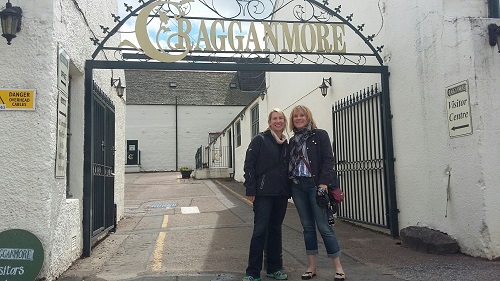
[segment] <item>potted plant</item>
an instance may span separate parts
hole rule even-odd
[[[190,178],[191,174],[193,170],[192,168],[185,166],[184,166],[180,168],[180,171],[183,179],[186,179]]]

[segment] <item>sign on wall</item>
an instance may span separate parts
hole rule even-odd
[[[58,87],[57,128],[56,158],[55,167],[55,178],[63,178],[66,176],[67,162],[67,131],[68,127],[67,120],[69,88],[69,67],[70,59],[68,55],[64,50],[60,48],[58,56]]]
[[[58,64],[58,89],[62,91],[67,94],[68,94],[69,86],[69,65],[70,59],[68,54],[61,48],[59,49]]]
[[[10,229],[0,233],[0,280],[4,281],[32,281],[36,279],[42,267],[44,258],[44,252],[43,247],[40,241],[35,235],[28,231],[20,229]]]
[[[35,102],[36,90],[32,89],[0,89],[0,110],[35,110]]]
[[[56,157],[55,178],[63,178],[66,176],[67,158],[67,101],[68,103],[67,96],[61,91],[59,91],[58,98],[58,111],[57,134]]]
[[[468,80],[446,87],[447,108],[448,116],[448,121],[449,133],[450,137],[454,137],[472,134],[472,121],[470,109],[470,101],[468,87]]]

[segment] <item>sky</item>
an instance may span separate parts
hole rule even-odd
[[[248,18],[248,10],[241,10],[240,4],[245,2],[234,0],[204,0],[223,16],[228,17],[241,17]],[[170,2],[177,3],[181,1],[189,1],[190,10],[187,16],[191,17],[196,16],[201,17],[220,18],[221,16],[214,13],[200,3],[199,0],[171,0]],[[135,17],[131,17],[120,30],[122,41],[127,40],[138,46],[135,34]],[[137,0],[116,0],[118,5],[119,13],[122,19],[131,13],[125,9],[124,2],[134,10],[142,4]],[[268,14],[272,11],[272,7],[274,0],[255,1],[260,5],[250,7],[249,11],[262,11]],[[154,43],[156,35],[160,33],[159,29],[162,25],[160,19],[156,18],[148,25],[148,32]],[[192,21],[192,26],[190,35],[192,43],[197,41],[198,37],[200,21]],[[167,40],[168,36],[161,32],[160,43],[164,49],[168,45]],[[174,31],[178,29],[176,20],[171,19],[167,26]],[[242,27],[243,32],[235,35],[245,35],[245,23]],[[209,27],[212,22],[207,20],[205,24]],[[218,33],[222,31],[219,26]],[[202,43],[200,47],[204,47]]]
[[[157,8],[161,7],[163,12],[159,17],[151,18],[147,25],[147,30],[153,50],[175,50],[179,40],[189,40],[193,54],[198,52],[192,49],[197,47],[204,51],[209,43],[215,48],[220,47],[228,52],[227,56],[231,56],[230,51],[239,47],[232,48],[228,46],[238,46],[238,36],[244,37],[242,47],[254,50],[254,39],[257,38],[261,47],[265,45],[263,25],[254,24],[257,33],[247,36],[249,21],[241,23],[241,30],[233,25],[234,36],[229,37],[229,20],[224,22],[224,28],[221,23],[214,25],[216,29],[216,40],[210,40],[211,26],[214,20],[204,19],[205,26],[200,33],[201,20],[185,20],[182,30],[186,28],[187,23],[191,25],[189,38],[182,38],[179,34],[178,20],[172,17],[172,13],[165,14],[169,7],[176,14],[181,13],[177,4],[184,3],[183,8],[188,7],[187,17],[198,17],[218,19],[224,18],[251,19],[255,22],[265,19],[271,19],[268,15],[273,11],[273,6],[282,7],[290,4],[294,6],[306,2],[298,0],[261,0],[257,1],[243,0],[160,0],[151,3],[152,15]],[[136,49],[146,50],[148,46],[142,42],[140,47],[136,37],[135,24],[136,16],[131,16],[119,30],[123,47],[127,46]],[[132,13],[125,10],[124,3],[132,7],[132,12],[142,5],[138,0],[117,0],[119,14],[122,20]],[[305,4],[302,10],[306,16],[317,15],[314,9],[309,9]],[[219,13],[218,15],[202,4],[203,1]],[[184,42],[178,50],[183,51],[188,44]],[[349,34],[346,29],[345,38],[355,34]],[[252,18],[248,15],[252,12],[256,12]],[[225,48],[223,48],[220,40],[224,40]],[[358,51],[351,47],[350,51]],[[224,35],[227,39],[220,39]],[[199,40],[202,36],[206,40]],[[361,48],[366,48],[362,43]],[[212,54],[210,51],[204,54]],[[224,52],[218,52],[218,56]],[[327,21],[332,19],[327,17]],[[161,3],[161,6],[155,3]],[[229,42],[232,38],[233,42]]]

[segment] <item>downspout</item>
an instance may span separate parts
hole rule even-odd
[[[175,133],[175,138],[176,144],[175,142],[176,152],[176,171],[180,170],[179,169],[178,164],[178,156],[179,152],[178,145],[178,106],[177,95],[175,98]]]
[[[232,146],[231,144],[232,150],[232,160],[231,158],[232,164],[232,170],[233,180],[235,177],[235,142],[235,132],[234,121],[232,124],[232,130],[231,128],[232,136]]]

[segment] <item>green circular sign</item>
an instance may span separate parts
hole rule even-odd
[[[20,229],[13,229],[0,232],[0,281],[26,281],[35,280],[39,273],[43,265],[44,255],[43,247],[39,239],[33,234],[28,231]]]

